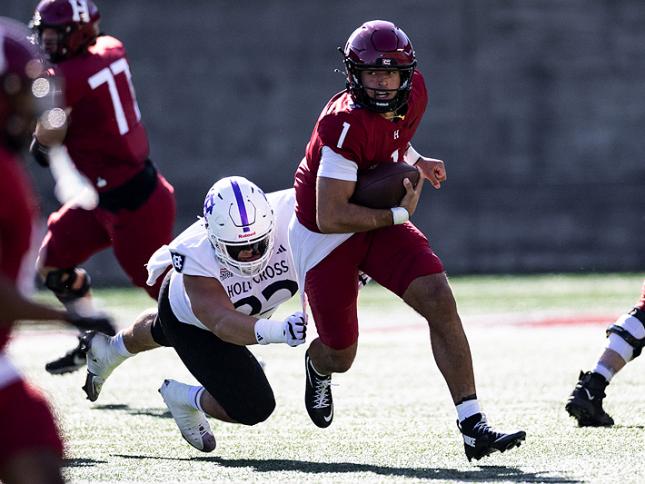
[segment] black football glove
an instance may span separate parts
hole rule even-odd
[[[34,135],[30,144],[29,151],[37,163],[43,167],[49,167],[49,149],[47,146],[40,144]]]
[[[82,331],[97,331],[113,337],[117,332],[116,331],[111,318],[104,316],[81,316],[77,314],[70,313],[67,319],[68,322],[77,328]]]

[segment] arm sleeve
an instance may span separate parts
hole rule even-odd
[[[325,145],[322,149],[322,153],[319,168],[317,175],[324,177],[348,181],[356,181],[358,167],[356,163],[335,152]]]

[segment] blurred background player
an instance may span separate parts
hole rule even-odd
[[[129,65],[123,44],[116,38],[99,33],[99,10],[91,0],[43,0],[37,6],[31,23],[40,44],[53,66],[53,74],[61,80],[68,121],[61,128],[38,123],[30,151],[41,165],[48,166],[49,148],[63,143],[79,172],[89,179],[99,194],[98,208],[87,210],[68,202],[48,218],[48,230],[41,247],[39,257],[39,271],[46,286],[68,307],[91,314],[94,310],[91,300],[89,275],[79,265],[95,253],[111,246],[119,263],[134,285],[144,288],[152,298],[157,299],[161,282],[151,287],[146,285],[145,263],[156,249],[171,240],[176,209],[173,188],[157,170],[149,158],[148,140],[136,99]],[[62,373],[76,370],[86,363],[82,337],[78,346],[63,357],[45,366],[50,373]]]
[[[9,341],[13,323],[18,320],[57,320],[66,321],[81,329],[96,329],[113,334],[113,328],[108,320],[101,318],[86,318],[36,303],[24,297],[18,287],[19,279],[27,280],[35,275],[29,268],[28,256],[36,205],[34,196],[25,173],[16,155],[27,147],[39,109],[37,100],[48,97],[51,85],[44,75],[44,70],[36,50],[27,40],[29,33],[24,26],[12,20],[0,16],[0,174],[0,282],[0,482],[33,482],[46,483],[63,482],[61,472],[63,445],[54,419],[47,403],[40,393],[26,382],[4,353]]]
[[[408,221],[416,208],[425,177],[436,189],[447,178],[443,161],[420,156],[409,144],[426,110],[427,94],[424,79],[416,69],[416,59],[410,40],[403,31],[390,22],[372,21],[364,24],[351,34],[342,53],[346,71],[346,90],[333,96],[324,108],[315,126],[304,157],[295,174],[296,207],[289,238],[299,276],[299,283],[304,286],[319,335],[310,345],[305,356],[306,376],[305,405],[312,420],[318,427],[328,427],[332,422],[334,411],[330,384],[332,372],[345,372],[352,366],[357,350],[358,333],[356,276],[360,270],[400,297],[428,320],[434,358],[448,386],[458,414],[458,426],[463,435],[465,452],[468,460],[519,446],[526,436],[524,431],[507,434],[495,431],[489,426],[477,400],[470,349],[442,263],[429,246],[427,238]],[[349,202],[355,187],[358,169],[367,169],[378,163],[408,162],[418,167],[422,177],[415,188],[405,179],[406,194],[398,207],[385,210],[370,209]]]
[[[605,389],[612,379],[627,363],[640,355],[645,344],[645,281],[643,281],[640,300],[632,310],[618,318],[607,330],[608,343],[604,351],[597,361],[593,370],[585,372],[580,372],[579,379],[565,407],[566,411],[577,420],[579,426],[612,426],[614,422],[612,417],[606,413],[603,407],[603,400],[606,396]]]
[[[285,343],[295,347],[305,342],[306,322],[303,312],[296,312],[281,322],[268,319],[278,306],[292,297],[297,291],[296,275],[287,242],[288,224],[293,212],[294,196],[291,189],[265,195],[256,185],[242,177],[229,177],[220,180],[211,187],[205,199],[202,218],[188,228],[168,245],[155,252],[148,265],[151,284],[170,267],[175,268],[166,276],[158,306],[158,317],[149,318],[145,313],[131,327],[121,330],[113,339],[99,333],[92,337],[87,355],[88,369],[84,390],[91,401],[96,400],[107,378],[118,365],[135,354],[162,346],[172,346],[200,385],[193,386],[166,379],[159,390],[185,439],[199,451],[210,452],[215,448],[215,439],[204,414],[226,422],[254,425],[267,419],[276,407],[273,391],[259,363],[246,346],[254,344]]]

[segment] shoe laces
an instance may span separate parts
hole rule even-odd
[[[472,437],[476,438],[488,436],[496,439],[504,434],[494,430],[489,424],[485,415],[482,412],[482,416],[479,421],[474,424],[472,428],[472,431],[467,433]],[[463,427],[462,430],[463,433]]]
[[[595,387],[587,382],[580,380],[576,386],[576,389],[580,395],[582,395],[585,399],[590,401],[595,400],[600,403],[606,396],[606,395],[603,389]],[[590,394],[592,398],[588,398]]]
[[[327,408],[330,404],[330,392],[329,387],[332,385],[331,380],[331,376],[324,377],[320,377],[316,375],[314,383],[314,397],[315,403],[314,408],[320,409],[321,408]]]

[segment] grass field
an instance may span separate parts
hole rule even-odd
[[[211,455],[198,452],[183,441],[157,390],[165,377],[194,382],[171,349],[161,349],[141,354],[125,362],[108,380],[97,403],[87,402],[81,389],[85,372],[55,377],[45,374],[43,364],[75,344],[74,332],[51,325],[20,327],[9,351],[14,362],[51,398],[67,443],[66,476],[71,482],[211,482],[215,481],[344,482],[465,482],[642,482],[645,478],[645,392],[644,357],[628,365],[609,386],[605,407],[617,423],[611,429],[582,429],[564,412],[564,402],[575,384],[579,369],[589,369],[604,346],[604,327],[635,304],[643,278],[642,273],[586,276],[551,275],[527,277],[456,277],[451,280],[473,352],[479,397],[491,422],[502,428],[527,430],[527,442],[518,449],[468,464],[455,422],[456,415],[446,387],[434,363],[424,321],[379,287],[368,286],[361,294],[361,331],[359,352],[354,366],[348,373],[334,376],[335,423],[328,429],[318,429],[310,421],[303,406],[305,347],[292,348],[280,344],[252,348],[267,361],[267,374],[276,394],[277,408],[268,421],[251,428],[210,420],[219,445]],[[105,290],[96,292],[106,308],[115,314],[122,327],[151,302],[139,291]],[[276,316],[285,315],[295,309],[294,300]]]

